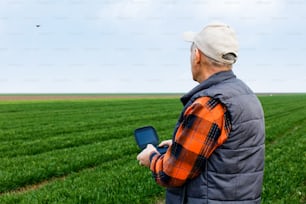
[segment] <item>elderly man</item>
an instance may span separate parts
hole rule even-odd
[[[192,42],[190,60],[193,79],[200,83],[195,88],[181,98],[184,107],[174,131],[172,140],[163,141],[159,146],[169,145],[167,152],[161,155],[156,150],[154,146],[148,145],[137,157],[140,164],[150,168],[156,181],[159,185],[167,187],[166,202],[170,204],[187,203],[195,204],[200,203],[242,203],[247,204],[260,203],[262,187],[264,166],[264,143],[265,137],[264,116],[261,104],[256,96],[249,87],[235,76],[232,70],[232,65],[236,62],[238,54],[238,43],[234,32],[227,24],[209,24],[200,33],[186,33],[185,40]]]

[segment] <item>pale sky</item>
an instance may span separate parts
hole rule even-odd
[[[243,80],[256,92],[306,92],[306,0],[192,0],[188,1],[170,0],[13,0],[0,0],[0,93],[136,93],[187,92],[198,84],[192,80],[189,61],[190,49],[190,44],[182,40],[182,33],[186,31],[200,31],[207,24],[213,21],[220,21],[231,25],[237,34],[240,45],[238,60],[233,69],[234,73]]]

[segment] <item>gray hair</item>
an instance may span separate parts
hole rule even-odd
[[[198,48],[197,47],[195,43],[193,42],[190,49],[191,49],[191,51],[194,49],[198,49],[202,55],[204,55],[207,59],[208,63],[212,66],[217,67],[226,67],[231,69],[232,68],[232,64],[228,64],[221,62],[218,61],[210,57],[205,54]],[[232,60],[236,61],[236,57],[237,58],[235,54],[233,53],[228,53],[222,56],[222,57],[227,60]]]
[[[207,62],[208,61],[210,65],[217,67],[223,67],[232,68],[232,64],[228,64],[226,63],[220,62],[206,55],[202,52],[201,53],[207,58]],[[228,53],[222,56],[224,59],[231,60],[235,60],[236,62],[236,56],[232,53]]]

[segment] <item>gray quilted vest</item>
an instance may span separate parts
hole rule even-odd
[[[166,204],[173,204],[188,203],[193,204],[217,204],[221,203],[232,204],[247,204],[260,203],[264,169],[264,143],[265,137],[264,116],[261,104],[255,94],[240,80],[230,71],[217,73],[197,86],[180,99],[185,106],[176,127],[183,121],[183,114],[187,107],[191,105],[197,98],[204,96],[209,96],[218,100],[225,105],[230,114],[232,128],[228,140],[214,152],[206,162],[206,167],[198,177],[192,180],[187,181],[184,186],[176,188],[168,188],[166,195]],[[176,128],[173,135],[175,135],[177,128]]]

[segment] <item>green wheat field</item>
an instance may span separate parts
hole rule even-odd
[[[172,132],[182,107],[178,96],[146,97],[115,97],[86,99],[82,98],[49,100],[16,100],[0,101],[0,203],[24,203],[28,204],[53,203],[75,204],[80,203],[137,203],[141,204],[163,202],[164,189],[155,184],[150,173],[146,168],[139,166],[136,157],[139,151],[135,143],[133,133],[134,129],[141,126],[151,125],[156,128],[161,140],[171,138]],[[285,95],[259,95],[264,108],[266,125],[266,145],[265,172],[262,203],[306,203],[306,94]]]

